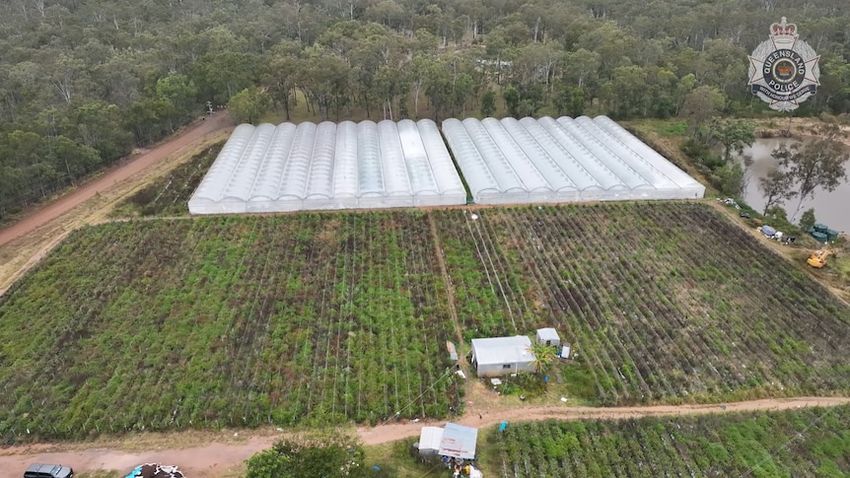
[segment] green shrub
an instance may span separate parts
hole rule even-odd
[[[256,454],[248,460],[247,478],[299,478],[303,477],[348,478],[367,476],[364,464],[364,451],[358,443],[347,437],[327,437],[320,440],[304,440],[284,439],[278,442],[270,449]]]

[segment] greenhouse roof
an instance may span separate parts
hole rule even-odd
[[[700,198],[705,194],[703,186],[619,125],[604,115],[594,119],[562,117],[556,120],[551,117],[514,119],[446,119],[442,125],[445,136],[476,203],[507,203],[637,199],[677,199]]]
[[[348,121],[337,124],[331,122],[271,125],[266,123],[255,127],[246,123],[237,127],[189,201],[189,211],[194,214],[270,212],[319,209],[368,208],[465,204],[466,192],[435,123],[429,120],[404,120],[397,123],[392,121],[364,121],[358,124]]]

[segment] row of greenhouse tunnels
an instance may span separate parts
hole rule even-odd
[[[189,201],[191,214],[261,213],[329,209],[364,209],[475,204],[509,204],[652,199],[696,199],[704,196],[704,186],[609,117],[571,118],[446,119],[439,128],[433,120],[323,123],[241,125],[236,128]]]

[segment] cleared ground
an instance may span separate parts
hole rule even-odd
[[[213,145],[192,156],[190,160],[178,166],[167,174],[155,180],[120,203],[111,215],[115,217],[156,216],[189,216],[187,202],[216,158],[224,143],[222,142]]]
[[[188,431],[157,433],[146,432],[123,436],[104,436],[84,442],[19,445],[0,449],[0,469],[20,474],[33,462],[58,463],[72,463],[77,472],[92,472],[92,476],[99,476],[95,470],[115,470],[112,474],[103,473],[104,477],[123,478],[128,470],[137,464],[146,462],[179,463],[182,470],[192,475],[210,478],[244,477],[243,461],[255,453],[271,447],[278,438],[292,435],[292,429],[279,430],[269,426],[257,429],[226,429],[219,431]],[[568,421],[611,420],[633,420],[645,417],[666,417],[717,414],[739,414],[743,412],[797,410],[806,407],[834,407],[850,403],[848,398],[816,398],[772,399],[716,405],[688,405],[616,408],[606,407],[599,408],[559,406],[535,407],[516,407],[489,409],[468,409],[463,417],[452,418],[453,422],[483,428],[479,440],[479,449],[483,459],[494,466],[484,469],[489,477],[502,467],[498,446],[492,448],[487,438],[501,421],[506,420],[511,424],[555,419]],[[420,478],[431,468],[412,459],[409,446],[417,439],[424,422],[408,422],[358,427],[356,433],[367,449],[367,465],[377,464],[399,478]],[[354,433],[349,427],[341,427],[339,433]],[[443,422],[434,422],[439,427]]]
[[[837,477],[850,475],[850,433],[846,430],[850,419],[850,405],[834,408],[762,413],[669,418],[650,418],[622,421],[557,421],[511,424],[504,433],[491,432],[482,447],[487,475],[507,478],[540,477],[634,477],[689,476],[712,477],[779,477],[784,476]]]
[[[446,339],[457,340],[452,310],[457,312],[463,335],[531,333],[537,325],[555,325],[579,355],[553,378],[569,397],[605,405],[641,403],[716,402],[754,397],[841,394],[850,390],[848,311],[826,291],[704,204],[626,203],[586,206],[501,208],[130,221],[92,227],[76,232],[0,301],[0,432],[7,442],[74,437],[101,432],[354,421],[375,423],[400,417],[443,417],[458,409],[461,390],[447,371]],[[451,281],[455,302],[449,303],[447,280]]]
[[[850,349],[850,311],[823,288],[706,205],[695,203],[615,203],[590,206],[502,208],[435,212],[448,270],[456,292],[458,316],[467,338],[505,334],[530,334],[539,326],[555,326],[578,355],[574,363],[561,368],[559,378],[573,395],[610,405],[667,401],[710,401],[824,393],[850,390],[850,365],[845,352]]]

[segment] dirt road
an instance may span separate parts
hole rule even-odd
[[[178,465],[191,476],[216,477],[232,476],[247,458],[259,451],[270,447],[283,432],[268,429],[239,431],[237,437],[229,433],[210,432],[212,439],[205,443],[198,443],[198,432],[185,432],[189,444],[182,447],[181,432],[164,435],[158,438],[169,445],[144,444],[146,451],[137,451],[138,445],[129,440],[125,446],[107,446],[102,442],[91,444],[30,445],[0,449],[0,469],[9,476],[19,476],[29,463],[38,462],[71,464],[77,471],[111,470],[128,471],[135,465],[146,462],[156,462]],[[478,427],[493,426],[504,420],[511,422],[550,419],[572,420],[585,419],[624,419],[654,416],[696,415],[753,411],[776,411],[818,406],[831,406],[850,404],[850,397],[802,397],[798,398],[760,400],[725,404],[605,408],[599,407],[549,406],[478,410],[473,407],[455,422]],[[366,445],[375,445],[417,436],[424,423],[407,422],[357,428],[357,433]]]
[[[122,163],[109,169],[102,175],[84,184],[53,202],[41,207],[14,224],[0,230],[0,246],[30,232],[76,207],[97,194],[155,164],[164,160],[177,151],[189,145],[210,133],[229,127],[232,123],[226,112],[221,111],[202,121],[195,123],[177,135],[141,153],[132,156]]]
[[[164,175],[208,145],[225,139],[233,124],[225,112],[219,112],[211,117],[188,126],[185,130],[144,152],[137,154],[60,198],[33,211],[18,222],[0,231],[0,296],[22,275],[34,265],[70,232],[84,225],[102,222],[109,219],[109,214],[116,204],[157,177]]]

